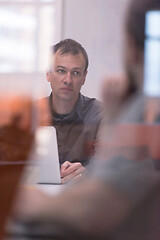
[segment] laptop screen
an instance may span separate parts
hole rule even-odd
[[[61,183],[60,170],[59,159],[57,142],[56,129],[52,126],[42,126],[37,129],[36,134],[36,160],[38,167],[38,176],[37,183],[54,184],[59,184]]]

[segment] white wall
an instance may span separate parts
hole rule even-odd
[[[124,32],[123,30],[126,5],[131,0],[58,0],[57,5],[56,20],[57,18],[56,36],[54,36],[55,43],[60,40],[66,38],[73,38],[82,44],[87,51],[89,56],[89,71],[86,82],[81,92],[91,97],[95,97],[100,99],[100,89],[103,78],[109,74],[116,73],[123,70],[123,64],[122,60],[123,50],[123,42]],[[32,74],[1,74],[1,79],[18,79],[24,78],[30,80],[32,79],[37,82],[45,96],[50,93],[50,85],[46,80],[45,73],[34,73]],[[60,10],[62,5],[62,13]],[[62,23],[62,30],[60,26]]]
[[[64,0],[63,21],[62,38],[72,38],[80,42],[88,52],[90,63],[89,67],[89,71],[86,84],[83,88],[82,92],[87,95],[92,97],[96,97],[100,99],[100,88],[103,77],[111,73],[117,73],[123,70],[123,64],[122,60],[123,50],[123,27],[124,15],[126,7],[126,3],[130,0]]]

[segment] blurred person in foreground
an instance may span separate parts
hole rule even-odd
[[[101,104],[98,100],[84,96],[80,93],[81,88],[85,83],[86,78],[88,71],[88,64],[89,64],[87,52],[79,43],[71,39],[65,39],[51,47],[49,69],[47,73],[47,80],[50,84],[52,92],[48,98],[41,99],[49,104],[51,125],[52,125],[56,128],[58,145],[59,157],[61,168],[61,172],[62,182],[65,183],[74,178],[81,176],[85,169],[91,156],[94,152],[94,146],[96,145],[98,128],[101,118]]]
[[[143,240],[160,240],[160,234],[159,230],[160,216],[159,208],[160,204],[160,176],[159,172],[155,170],[152,159],[145,158],[139,162],[129,160],[121,155],[118,155],[106,161],[103,155],[104,160],[102,163],[99,158],[91,167],[90,171],[85,178],[79,181],[74,185],[67,188],[55,197],[51,196],[47,196],[42,192],[35,190],[22,190],[19,197],[15,211],[15,216],[20,220],[28,223],[31,229],[38,224],[42,227],[50,226],[53,232],[54,226],[57,230],[60,227],[61,238],[56,239],[86,239]],[[126,71],[131,78],[130,80],[134,80],[137,87],[140,91],[143,81],[143,58],[145,13],[149,10],[160,9],[160,0],[131,0],[127,16],[126,47],[126,59],[127,65]]]

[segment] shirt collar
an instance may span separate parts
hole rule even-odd
[[[82,122],[83,122],[83,113],[84,105],[84,101],[83,97],[81,93],[79,93],[79,96],[76,104],[74,108],[70,114],[64,119],[68,120],[72,120],[70,119],[75,118],[76,114],[77,115],[79,120]],[[52,117],[53,117],[52,102],[52,92],[49,97],[49,103],[51,111]]]

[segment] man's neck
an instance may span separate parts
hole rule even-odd
[[[64,101],[57,99],[52,95],[52,109],[55,113],[60,114],[67,114],[71,113],[74,108],[76,104],[78,99],[77,100],[73,102],[74,101]]]

